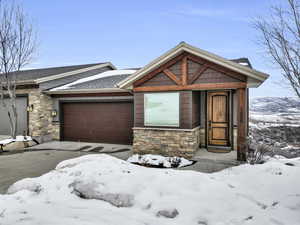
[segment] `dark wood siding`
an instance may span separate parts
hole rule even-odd
[[[156,76],[142,84],[141,86],[157,86],[170,85],[174,85],[175,83],[168,77],[162,73],[157,74]]]
[[[181,62],[178,62],[173,65],[169,67],[169,70],[175,74],[178,79],[181,79]]]
[[[200,101],[201,103],[200,97],[200,93],[199,91],[196,91],[192,92],[192,128],[196,127],[200,125]]]
[[[240,80],[238,80],[227,75],[218,71],[212,69],[208,69],[203,72],[203,74],[197,79],[196,79],[194,83],[196,84],[199,83],[218,83],[235,82],[240,82]]]
[[[133,106],[132,102],[81,102],[73,103],[62,103],[61,107],[63,116],[61,126],[62,140],[70,141],[93,142],[123,144],[132,144],[133,111]]]
[[[144,125],[144,94],[142,93],[135,93],[134,96],[134,108],[135,106],[134,112],[135,110],[134,125],[136,127],[143,127]]]
[[[192,91],[183,91],[181,92],[180,93],[180,128],[187,129],[191,129],[192,127]]]
[[[201,128],[205,128],[206,126],[206,109],[207,105],[206,96],[206,91],[201,91],[200,94],[200,104],[201,102],[200,109],[200,124]]]

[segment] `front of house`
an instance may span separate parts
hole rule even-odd
[[[21,114],[26,114],[26,120],[20,122],[20,127],[31,135],[42,141],[53,139],[71,141],[115,143],[120,144],[133,144],[133,152],[142,154],[146,153],[182,156],[189,158],[200,148],[206,148],[211,151],[218,152],[237,151],[238,160],[245,160],[245,141],[248,131],[248,114],[249,88],[256,88],[267,79],[268,75],[252,69],[248,59],[228,60],[182,42],[178,45],[142,68],[136,69],[117,70],[112,64],[108,63],[95,64],[60,72],[54,71],[42,78],[35,78],[31,84],[27,79],[20,84],[18,90]],[[46,71],[40,71],[43,75]]]

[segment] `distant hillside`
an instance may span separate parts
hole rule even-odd
[[[300,99],[296,97],[257,97],[259,98],[254,98],[250,99],[250,111],[256,112],[269,113],[300,113]]]
[[[250,99],[250,122],[255,123],[255,124],[260,123],[260,126],[276,126],[280,125],[299,126],[300,124],[300,99],[295,97],[261,97],[255,98]]]
[[[276,147],[276,154],[279,154],[289,158],[300,157],[300,99],[295,97],[261,97],[250,99],[250,136],[257,142],[266,144],[270,146]]]

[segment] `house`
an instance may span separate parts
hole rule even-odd
[[[229,60],[190,45],[182,41],[181,43],[140,69],[117,70],[111,63],[104,63],[55,68],[21,71],[18,89],[18,101],[20,113],[20,121],[19,132],[25,130],[40,141],[52,139],[59,140],[96,142],[126,144],[132,144],[134,153],[149,153],[190,157],[201,147],[216,152],[220,152],[236,150],[239,161],[245,159],[245,141],[248,131],[248,116],[249,88],[259,87],[269,76],[254,69],[247,58]],[[6,132],[3,115],[0,116],[0,134]]]

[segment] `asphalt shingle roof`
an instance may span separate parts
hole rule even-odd
[[[114,88],[116,84],[131,75],[132,74],[125,74],[121,75],[117,75],[109,77],[106,77],[95,80],[82,83],[71,86],[69,89],[89,89],[108,88]]]
[[[230,59],[230,61],[235,62],[242,65],[252,68],[252,66],[248,58],[242,57],[244,58]]]
[[[105,64],[103,63],[94,63],[96,64],[92,64],[74,65],[70,66],[56,67],[46,68],[36,69],[24,70],[16,72],[15,73],[17,77],[17,80],[22,81],[29,80],[33,80],[59,74],[72,71],[86,68],[98,65]]]
[[[100,68],[91,70],[84,72],[83,72],[69,76],[58,79],[53,80],[41,83],[40,86],[40,87],[42,90],[46,90],[58,87],[76,81],[76,80],[92,76],[102,73],[112,69],[108,66],[107,66]]]

